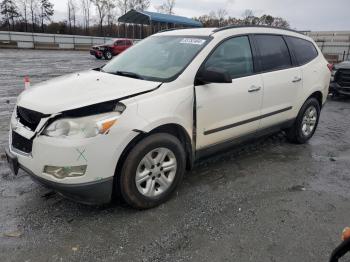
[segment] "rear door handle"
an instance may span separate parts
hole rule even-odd
[[[302,79],[301,77],[293,77],[295,78],[291,81],[294,83],[300,82]]]
[[[257,86],[253,85],[248,89],[248,92],[256,92],[260,90],[261,90],[261,86]]]

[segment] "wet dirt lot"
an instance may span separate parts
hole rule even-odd
[[[9,115],[17,96],[23,87],[23,76],[30,75],[33,84],[63,74],[99,66],[105,62],[96,60],[86,52],[58,51],[0,50],[0,261],[194,261],[327,261],[332,249],[339,243],[341,230],[350,223],[350,99],[329,100],[323,110],[319,127],[313,139],[306,145],[293,145],[286,142],[283,133],[277,134],[270,137],[204,160],[192,171],[187,173],[183,183],[170,201],[152,210],[136,211],[120,203],[96,207],[86,206],[69,201],[36,184],[22,170],[16,178],[10,174],[2,154],[7,142]]]

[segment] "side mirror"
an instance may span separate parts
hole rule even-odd
[[[232,78],[229,73],[225,70],[220,68],[209,67],[199,72],[196,77],[196,84],[200,84],[217,83],[232,83]]]

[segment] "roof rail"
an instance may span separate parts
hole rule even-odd
[[[169,31],[180,30],[188,29],[192,29],[194,28],[184,27],[179,27],[175,28],[170,28],[162,30],[161,30],[155,33],[160,33]]]
[[[161,30],[156,33],[160,33],[169,31],[173,31],[181,28],[169,28],[167,29]]]
[[[278,27],[263,25],[230,25],[226,26],[214,29],[213,32],[214,33],[230,29],[239,28],[244,28],[248,27],[249,28],[253,27],[262,28],[266,28],[277,29],[289,31],[297,33],[302,34],[301,32],[291,29],[286,28]]]

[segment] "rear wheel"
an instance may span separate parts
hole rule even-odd
[[[123,165],[120,176],[119,189],[125,201],[130,205],[139,209],[145,209],[154,207],[168,200],[182,179],[185,171],[185,151],[180,141],[175,137],[169,134],[160,133],[148,136],[137,144],[131,151],[127,157]]]
[[[292,127],[286,130],[288,140],[294,143],[302,144],[307,142],[314,134],[318,125],[320,114],[320,104],[316,98],[309,98],[304,104],[300,110],[296,120]]]

